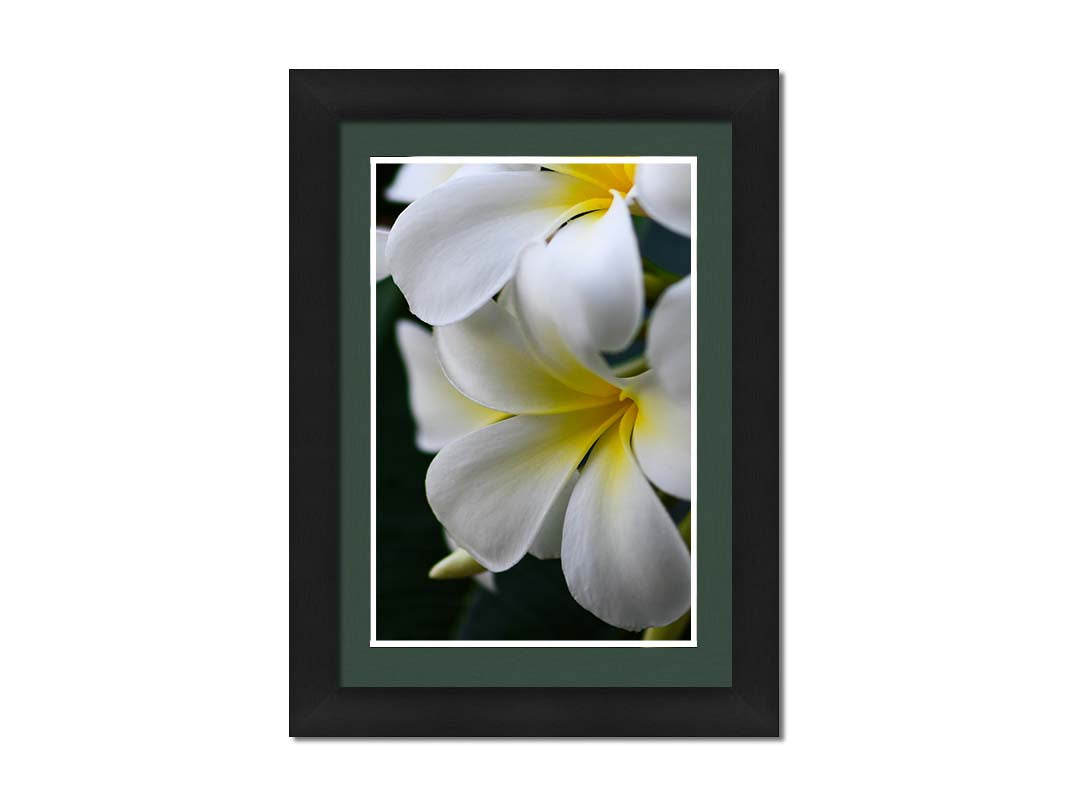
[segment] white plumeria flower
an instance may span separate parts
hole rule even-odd
[[[529,242],[544,242],[569,221],[564,231],[584,250],[584,257],[573,264],[579,301],[577,311],[593,319],[589,334],[596,348],[613,353],[624,348],[642,320],[641,260],[629,213],[641,211],[682,236],[690,233],[690,165],[684,164],[549,164],[550,171],[541,171],[534,165],[511,165],[524,168],[497,172],[472,168],[501,165],[467,165],[427,193],[410,192],[418,197],[400,214],[389,236],[385,256],[394,279],[415,315],[432,325],[445,325],[467,318],[500,291],[515,272],[518,254]]]
[[[450,384],[437,359],[431,332],[408,320],[399,320],[396,326],[396,337],[408,380],[409,405],[416,425],[415,445],[424,452],[435,453],[453,440],[505,418],[509,415],[472,402]],[[433,567],[430,577],[439,579],[473,577],[489,590],[496,590],[493,578],[445,530],[444,535],[451,554]],[[545,535],[535,539],[529,551],[540,559],[560,558],[560,536],[562,528],[549,525]],[[571,478],[571,489],[579,477],[576,471]]]
[[[599,618],[618,627],[635,630],[671,623],[688,609],[690,601],[690,562],[687,548],[649,481],[673,496],[690,499],[689,305],[690,281],[686,278],[665,291],[650,320],[646,356],[651,369],[633,378],[614,377],[590,335],[593,327],[606,321],[585,318],[569,288],[574,254],[584,252],[565,231],[549,245],[528,246],[521,255],[513,292],[514,315],[499,302],[491,301],[463,321],[434,329],[437,357],[450,383],[478,405],[512,416],[445,444],[429,467],[426,483],[429,505],[453,538],[479,562],[495,572],[509,569],[529,551],[558,549],[568,587],[577,601]]]

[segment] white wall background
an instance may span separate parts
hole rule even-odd
[[[5,656],[0,661],[0,791],[7,797],[398,797],[693,796],[736,798],[1064,797],[1064,721],[1067,440],[1065,196],[1064,21],[1054,3],[711,3],[517,4],[189,3],[176,5],[106,2],[13,4],[0,22],[4,122],[0,127],[0,334],[5,382],[0,398],[0,598]],[[287,740],[287,67],[671,67],[776,66],[784,69],[786,734],[782,742],[292,742]]]

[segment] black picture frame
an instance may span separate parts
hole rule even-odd
[[[295,737],[390,736],[778,737],[780,729],[779,356],[779,75],[777,70],[606,70],[602,71],[414,70],[290,70],[290,735]],[[345,688],[339,687],[339,236],[339,123],[367,119],[524,119],[696,119],[729,121],[733,128],[733,566],[733,686],[726,688]]]

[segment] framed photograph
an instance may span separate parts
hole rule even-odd
[[[674,71],[294,71],[290,71],[291,454],[290,529],[290,736],[779,736],[779,77],[776,70]]]

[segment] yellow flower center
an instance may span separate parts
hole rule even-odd
[[[601,189],[610,205],[612,189],[626,196],[633,187],[636,165],[632,164],[553,164],[547,166],[554,171],[569,175],[585,181]]]

